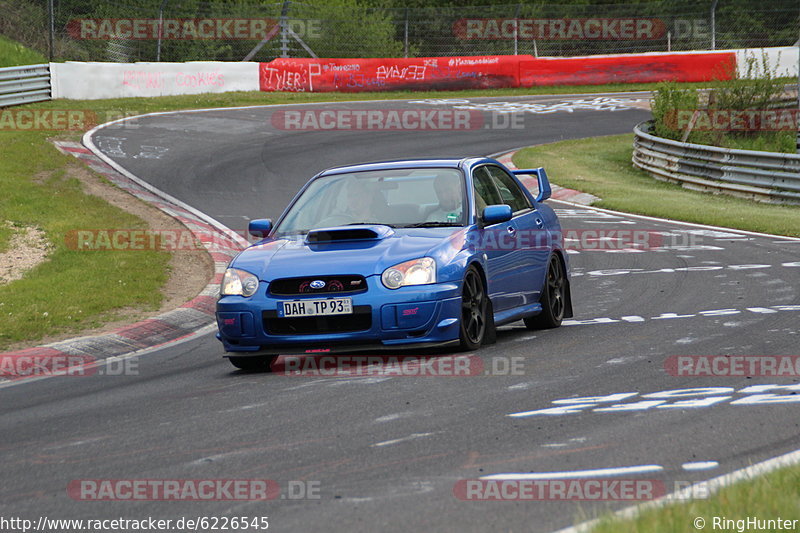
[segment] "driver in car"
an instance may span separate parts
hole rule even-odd
[[[443,174],[436,177],[434,183],[434,187],[439,203],[433,211],[428,214],[426,221],[431,222],[456,223],[462,219],[462,205],[461,182],[458,176],[454,174]]]
[[[345,214],[353,218],[351,223],[380,223],[386,205],[381,192],[375,188],[373,183],[353,181],[348,186],[348,192],[346,196]]]

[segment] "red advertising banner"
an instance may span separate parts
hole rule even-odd
[[[477,56],[422,58],[312,59],[306,58],[287,59],[281,58],[260,65],[259,82],[261,91],[316,92],[352,92],[402,90],[447,90],[558,85],[587,85],[617,83],[642,83],[666,81],[695,82],[716,79],[730,79],[736,74],[736,57],[734,52],[714,52],[710,53],[669,53],[561,58],[535,58],[529,55],[509,56]]]
[[[519,58],[533,58],[530,56],[469,56],[463,57],[413,58],[323,59],[288,59],[280,58],[260,65],[260,87],[262,91],[315,92],[354,92],[416,89],[423,90],[448,90],[517,87],[519,78]]]
[[[590,85],[616,83],[645,83],[667,81],[694,82],[731,79],[736,73],[736,57],[734,52],[722,52],[718,53],[627,55],[565,58],[536,58],[520,61],[520,73],[519,84],[524,87],[558,85]]]

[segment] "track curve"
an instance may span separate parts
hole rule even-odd
[[[9,482],[0,487],[0,516],[79,518],[217,516],[269,516],[270,528],[279,531],[465,530],[547,531],[572,524],[579,514],[604,508],[607,502],[464,502],[452,494],[459,480],[502,474],[559,473],[625,467],[661,467],[623,477],[663,481],[666,488],[716,476],[799,447],[798,398],[789,388],[762,391],[780,394],[781,402],[743,403],[756,395],[746,387],[771,384],[800,388],[797,378],[673,377],[664,362],[677,355],[797,355],[800,309],[800,242],[720,231],[591,210],[554,202],[565,228],[584,232],[607,228],[651,232],[662,240],[651,250],[623,253],[578,249],[572,255],[575,318],[560,329],[531,333],[516,324],[500,329],[497,344],[478,351],[485,368],[517,360],[522,373],[464,378],[407,377],[311,378],[236,373],[221,357],[221,348],[211,334],[137,358],[136,375],[49,379],[0,390],[0,473]],[[404,157],[482,155],[555,140],[628,132],[649,114],[639,109],[562,111],[525,114],[523,129],[482,129],[464,132],[300,132],[275,130],[271,124],[272,107],[157,115],[138,119],[135,127],[99,129],[93,140],[109,156],[135,175],[238,231],[250,218],[276,216],[305,180],[324,167],[353,162]],[[67,496],[66,485],[77,479],[273,479],[285,489],[290,481],[318,482],[320,499],[261,502],[81,502]],[[394,101],[337,103],[336,109],[400,109],[453,104],[416,104]],[[585,97],[508,98],[503,101],[551,106]],[[571,398],[600,397],[577,408],[563,409]],[[685,463],[717,462],[711,470],[688,470]]]

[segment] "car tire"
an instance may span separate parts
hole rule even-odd
[[[535,330],[555,328],[560,326],[564,318],[566,306],[566,278],[561,260],[555,253],[550,259],[540,301],[543,309],[540,314],[524,319],[525,326],[529,329]]]
[[[488,296],[482,278],[475,267],[470,266],[467,270],[462,285],[460,332],[459,340],[462,349],[469,351],[478,349],[483,343],[487,334]]]
[[[278,356],[232,356],[228,358],[230,363],[235,367],[242,370],[250,372],[271,372],[272,363],[276,360]]]

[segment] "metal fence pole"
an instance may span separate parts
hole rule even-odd
[[[285,0],[283,3],[280,20],[281,38],[281,58],[289,58],[289,43],[288,20],[288,15],[290,4],[290,0]]]
[[[711,21],[711,49],[716,51],[716,22],[715,13],[718,2],[718,0],[713,0],[710,13]]]
[[[409,9],[405,7],[404,35],[404,57],[408,59],[409,51]]]
[[[515,10],[514,33],[514,55],[518,55],[518,28],[520,12],[520,4],[517,4]]]
[[[162,0],[159,10],[159,23],[158,30],[157,49],[156,62],[160,62],[161,54],[162,39],[163,29],[163,13],[166,5],[169,0]]]
[[[49,60],[53,62],[54,56],[55,36],[54,25],[55,27],[54,20],[55,16],[54,7],[54,0],[49,0],[48,3],[49,28],[48,35],[48,49]]]

